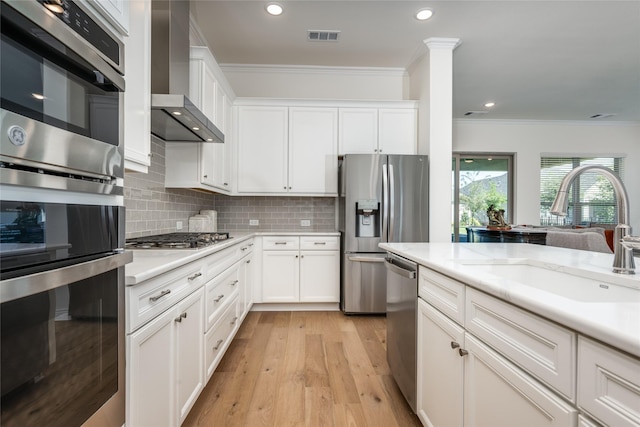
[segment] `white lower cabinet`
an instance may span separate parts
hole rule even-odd
[[[204,386],[203,359],[203,332],[204,292],[201,288],[131,335],[129,341],[130,356],[127,362],[133,364],[128,370],[130,387],[127,402],[128,426],[179,426],[182,422]]]
[[[578,346],[578,406],[596,419],[606,425],[624,427],[629,426],[640,426],[640,360],[588,338],[580,336]]]
[[[505,426],[577,426],[578,410],[571,402],[566,400],[533,375],[539,375],[537,366],[516,352],[511,353],[509,349],[517,348],[529,357],[537,359],[548,356],[547,364],[553,374],[552,379],[557,377],[575,379],[573,373],[557,372],[576,365],[559,363],[564,353],[575,356],[575,341],[570,333],[547,328],[546,322],[540,329],[540,322],[544,320],[534,315],[508,312],[508,317],[500,317],[503,302],[469,288],[460,288],[460,283],[420,266],[418,333],[418,374],[417,407],[418,415],[425,426]],[[481,324],[483,333],[493,332],[491,347],[481,338],[472,333],[470,327],[477,329]],[[455,321],[430,304],[432,300],[439,307],[446,307],[445,300],[456,305],[447,312],[455,314]],[[503,355],[500,340],[511,331],[519,331],[522,337],[513,332]],[[448,288],[451,292],[451,297],[434,299],[434,295],[446,295]],[[547,355],[540,349],[543,345],[553,349]],[[563,341],[559,338],[567,339],[569,348],[556,344]],[[533,345],[532,339],[540,341],[540,346]],[[495,319],[500,319],[505,323],[498,323]]]
[[[328,303],[339,302],[339,240],[337,236],[328,236],[317,235],[313,236],[264,236],[263,241],[262,268],[262,303],[286,303],[309,302]]]

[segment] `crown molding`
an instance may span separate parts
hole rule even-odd
[[[408,73],[406,69],[402,68],[380,67],[352,67],[330,66],[292,65],[249,64],[220,64],[221,69],[225,72],[260,73],[269,73],[280,74],[284,73],[291,74],[321,74],[357,76],[403,77],[408,77]]]
[[[519,126],[526,125],[535,125],[584,126],[632,126],[630,127],[636,126],[640,127],[640,122],[628,121],[604,121],[582,120],[549,120],[505,119],[475,119],[455,118],[453,120],[454,124],[468,124],[505,125]]]
[[[461,44],[462,40],[458,38],[430,37],[432,38],[425,39],[424,42],[430,50],[437,49],[442,49],[453,50]]]

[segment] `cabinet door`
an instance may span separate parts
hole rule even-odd
[[[239,302],[242,306],[241,313],[241,318],[244,318],[247,313],[250,309],[253,302],[253,281],[254,267],[255,263],[253,261],[254,257],[253,252],[244,258],[240,270],[240,298]]]
[[[124,123],[125,151],[125,167],[129,170],[146,173],[150,164],[151,153],[150,148],[151,135],[150,130],[151,86],[150,80],[151,22],[151,0],[131,0],[127,5],[136,24],[130,31],[125,50],[125,62],[127,70],[126,77],[126,90],[124,96],[125,119]]]
[[[299,254],[297,250],[295,251],[263,251],[262,262],[263,260],[263,279],[262,302],[299,302]]]
[[[104,16],[106,20],[116,28],[121,34],[125,35],[129,34],[130,20],[130,15],[129,4],[131,0],[90,0],[91,4]],[[133,18],[137,26],[139,22]]]
[[[128,354],[127,363],[127,404],[126,413],[128,426],[175,426],[175,373],[174,369],[175,351],[175,333],[174,318],[176,314],[176,310],[170,309],[127,338],[127,350]]]
[[[247,107],[239,107],[238,152],[238,166],[237,177],[239,193],[282,193],[288,191],[287,164],[288,114],[288,107]]]
[[[182,424],[188,413],[204,386],[204,319],[204,290],[201,288],[178,304],[178,308],[173,320],[176,330],[176,382],[174,386],[177,390],[178,425]]]
[[[337,108],[320,108],[290,107],[289,112],[289,192],[298,193],[308,193],[328,195],[337,195],[338,157],[337,135],[338,121]]]
[[[464,405],[464,426],[480,426],[509,427],[523,425],[542,427],[547,426],[576,426],[578,411],[532,377],[495,352],[468,333],[465,333],[465,348],[469,354],[465,356]]]
[[[417,109],[380,109],[378,112],[378,145],[379,152],[387,154],[417,154]]]
[[[459,353],[459,349],[464,347],[464,329],[460,326],[421,299],[418,299],[418,312],[417,375],[418,379],[417,388],[417,414],[425,426],[436,426],[463,427],[463,415],[464,359]]]
[[[339,251],[300,251],[300,302],[339,302],[339,270],[340,256]]]
[[[358,153],[370,154],[378,152],[378,110],[374,108],[339,108],[339,154]]]

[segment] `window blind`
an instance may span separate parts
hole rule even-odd
[[[611,169],[624,181],[623,157],[542,157],[540,168],[540,225],[588,225],[593,223],[606,224],[616,224],[617,212],[615,194],[612,186],[606,178],[597,172],[588,171],[579,176],[574,182],[570,189],[569,198],[569,205],[566,217],[559,217],[551,214],[549,210],[556,196],[560,183],[566,174],[574,168],[583,165],[600,165]]]

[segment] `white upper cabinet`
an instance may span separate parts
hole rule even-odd
[[[367,154],[378,153],[378,111],[374,108],[339,108],[340,150],[340,154],[353,153],[358,153]]]
[[[150,130],[151,87],[150,76],[151,28],[151,0],[131,0],[125,3],[130,10],[130,16],[136,23],[129,32],[125,48],[125,74],[126,90],[124,94],[124,124],[125,168],[133,171],[146,173],[150,164],[151,153],[150,148],[151,135]]]
[[[373,154],[377,153],[388,154],[417,154],[417,108],[339,108],[339,130],[340,134],[339,141],[339,154]]]
[[[225,134],[225,144],[213,143],[166,143],[166,167],[165,186],[172,188],[194,188],[228,194],[232,191],[231,170],[234,139],[232,121],[232,108],[234,96],[213,56],[207,47],[193,46],[190,52],[190,77],[189,98],[205,115],[213,123]]]
[[[337,108],[291,107],[289,111],[289,173],[288,188],[289,192],[328,195],[337,195],[338,157],[337,127],[338,121]]]
[[[389,154],[417,154],[417,109],[401,108],[395,109],[385,108],[378,110],[378,148],[379,152]]]
[[[128,35],[130,30],[130,3],[136,2],[136,0],[88,0],[93,7],[104,16],[107,21],[123,35]],[[136,17],[131,16],[132,19],[138,26],[139,22]]]

